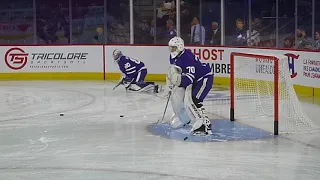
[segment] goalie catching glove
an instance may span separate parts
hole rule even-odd
[[[124,88],[129,88],[129,87],[134,80],[134,79],[129,78],[124,75],[123,74],[119,82],[119,83],[124,85],[126,87]]]
[[[181,70],[178,66],[172,65],[170,65],[166,76],[166,86],[164,90],[164,97],[167,97],[167,99],[170,95],[175,86],[179,86],[181,83]]]
[[[167,79],[170,81],[171,85],[179,86],[181,83],[181,78],[182,74],[181,73],[182,71],[180,67],[174,65],[170,65],[167,76]]]

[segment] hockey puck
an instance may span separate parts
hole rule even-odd
[[[64,114],[62,113],[60,113],[60,116],[64,116]]]
[[[189,138],[187,137],[185,137],[184,140],[185,141]]]
[[[122,115],[120,115],[120,117],[125,117]]]

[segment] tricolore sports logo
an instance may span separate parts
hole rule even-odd
[[[6,65],[10,68],[14,70],[19,70],[23,68],[27,63],[28,59],[28,53],[24,53],[26,52],[20,48],[15,48],[17,47],[13,48],[12,48],[7,51],[4,58]]]
[[[296,60],[298,59],[300,55],[290,54],[292,53],[288,53],[283,55],[287,56],[288,60],[289,68],[291,74],[291,78],[295,78],[297,76],[297,72],[295,70],[295,60]]]

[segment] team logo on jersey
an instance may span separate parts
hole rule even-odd
[[[288,53],[283,55],[287,56],[288,60],[289,68],[291,74],[291,78],[295,78],[297,76],[297,72],[295,70],[295,60],[296,60],[298,59],[300,55],[290,54],[292,53]]]
[[[27,63],[29,54],[25,52],[25,51],[20,48],[10,48],[5,54],[4,60],[5,60],[6,65],[10,68],[14,70],[19,70],[23,68]]]

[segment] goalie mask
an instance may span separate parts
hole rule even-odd
[[[174,58],[181,54],[180,53],[184,51],[184,42],[182,38],[178,37],[175,37],[171,39],[168,44],[170,53],[172,58]]]
[[[118,62],[123,55],[121,51],[117,49],[116,48],[113,52],[113,58],[116,63],[118,63]]]

